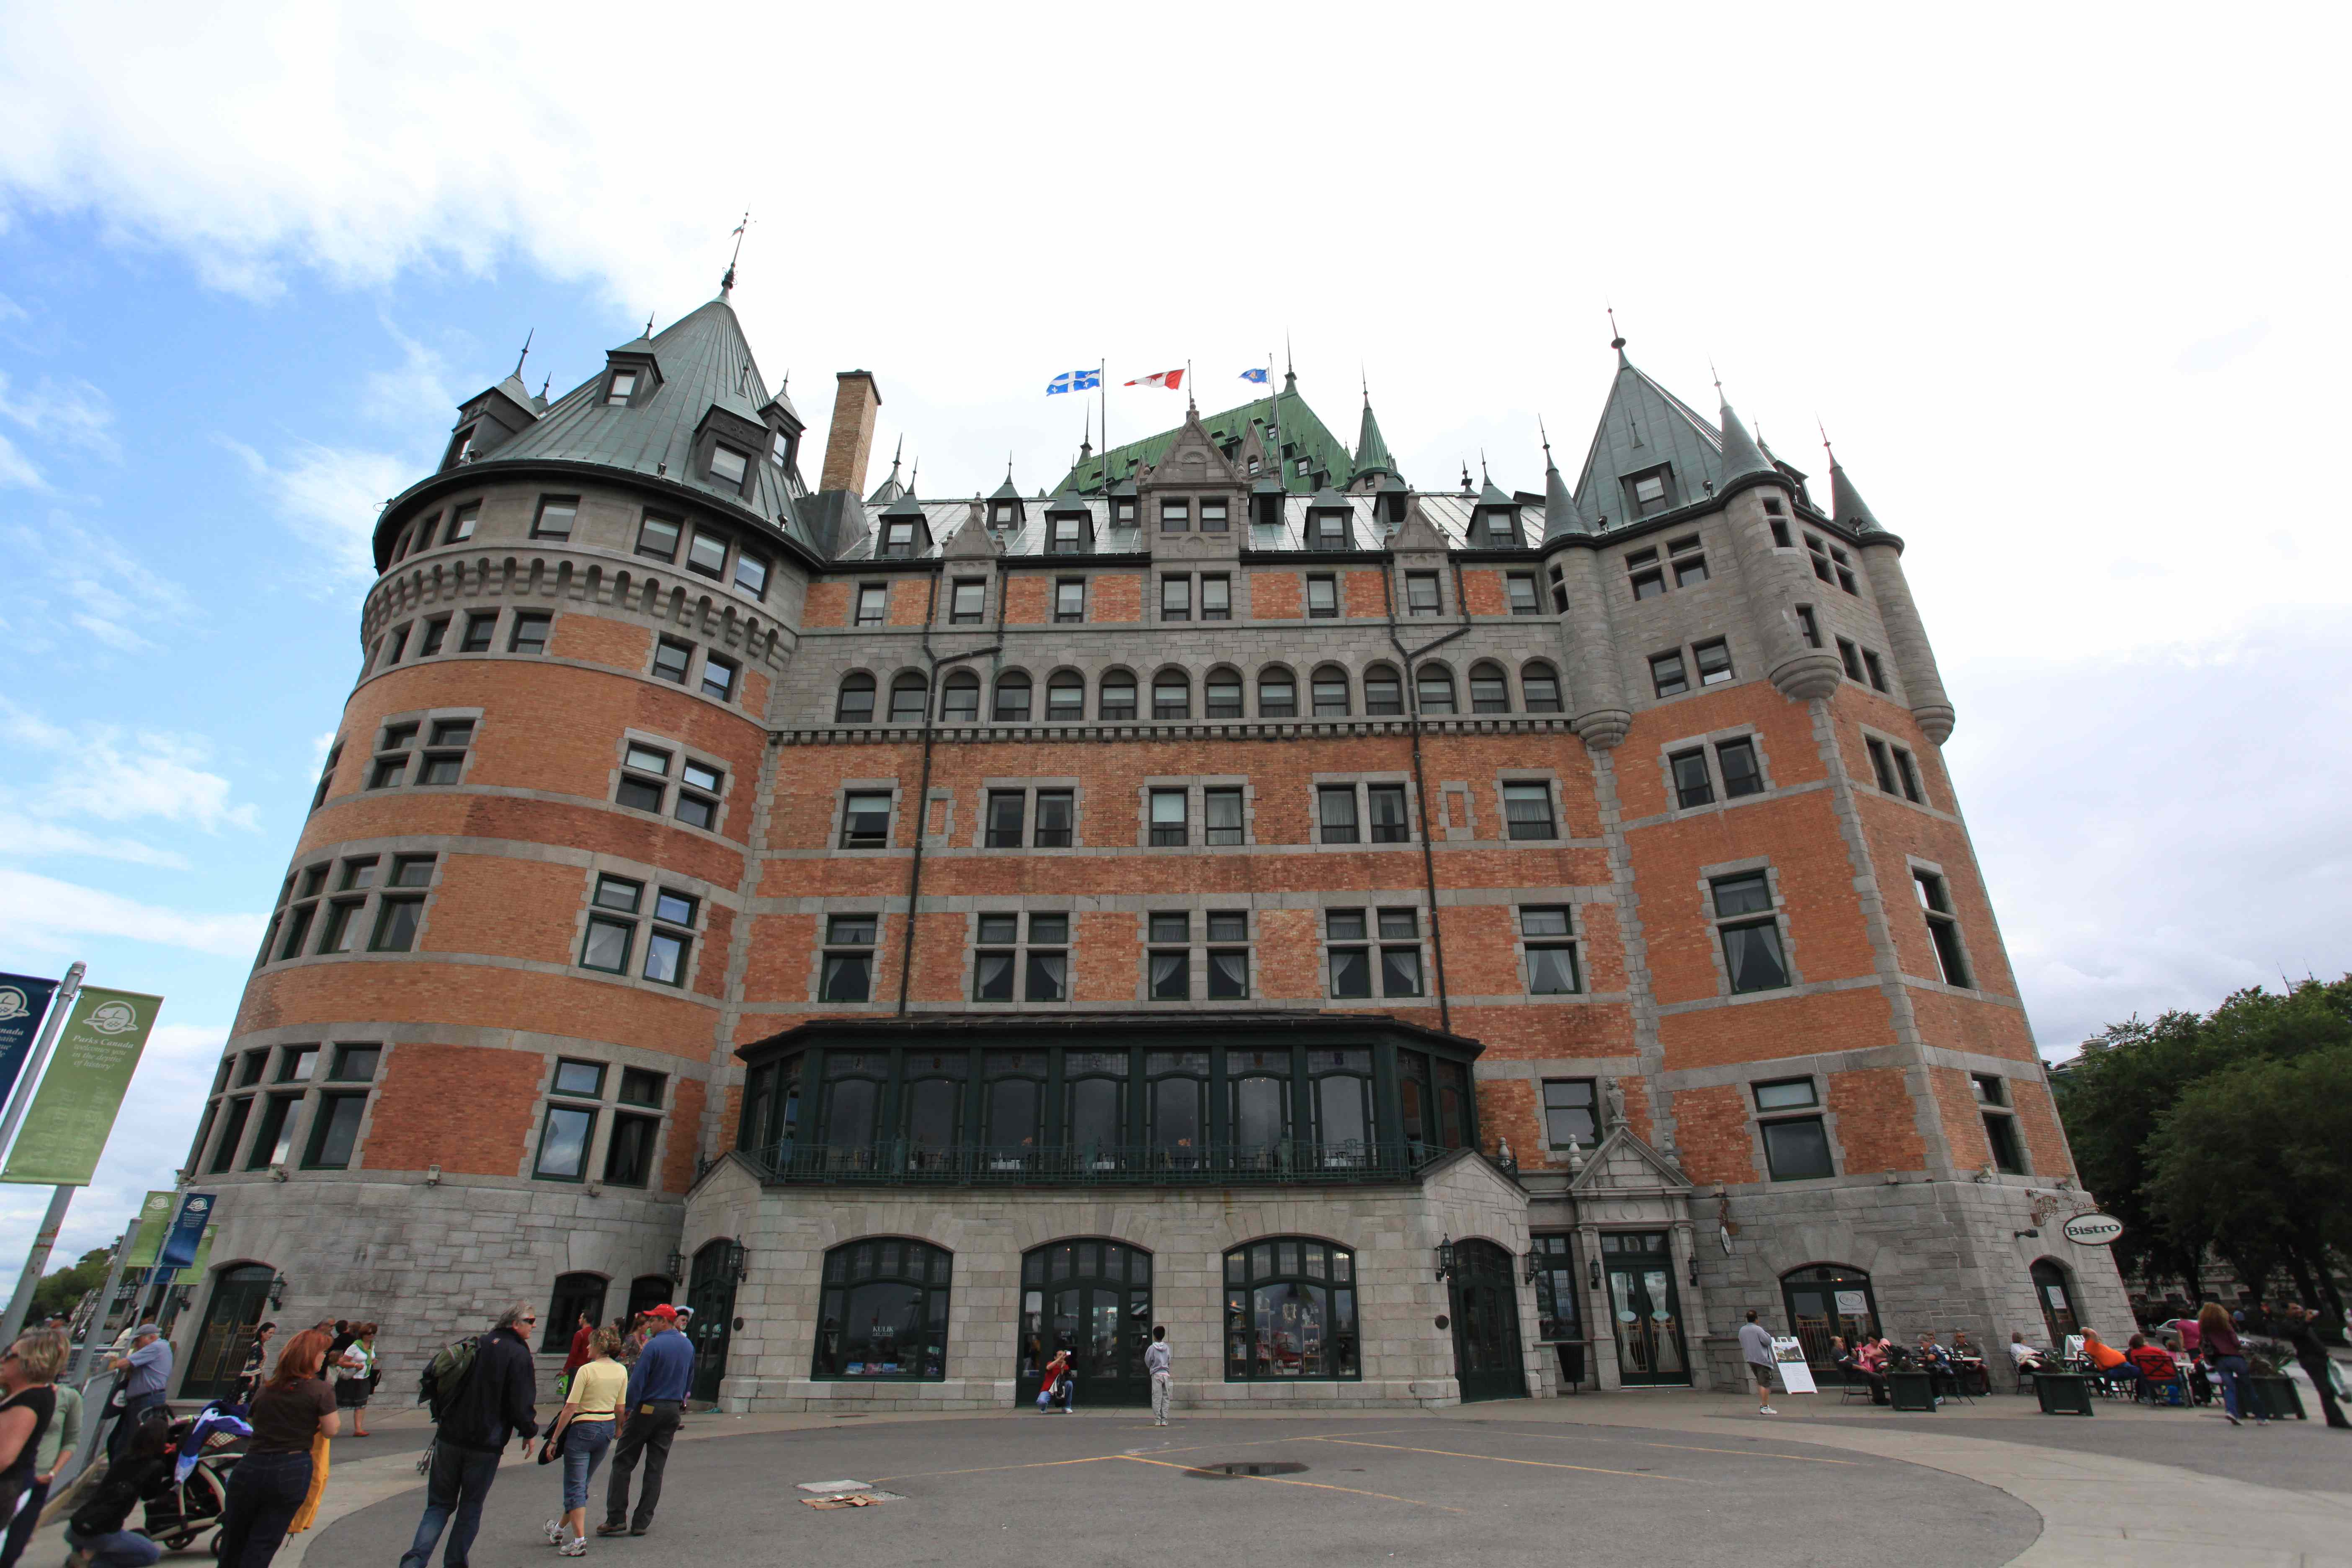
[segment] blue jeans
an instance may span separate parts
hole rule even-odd
[[[590,1482],[614,1440],[615,1420],[582,1421],[576,1418],[565,1429],[562,1457],[563,1509],[567,1511],[587,1508]]]
[[[446,1568],[467,1568],[471,1546],[478,1530],[482,1508],[498,1471],[500,1455],[496,1452],[476,1452],[436,1440],[428,1478],[427,1503],[409,1551],[400,1558],[401,1568],[425,1568],[446,1529],[449,1539],[443,1559]]]
[[[68,1525],[64,1537],[68,1549],[90,1552],[91,1568],[149,1568],[162,1558],[163,1547],[147,1536],[125,1531],[88,1537],[79,1535]]]
[[[2241,1380],[2248,1374],[2248,1363],[2243,1355],[2221,1355],[2215,1359],[2214,1367],[2221,1384],[2221,1390],[2225,1409],[2231,1416],[2237,1417],[2249,1412],[2242,1412],[2242,1402],[2244,1396]]]
[[[224,1568],[265,1568],[283,1542],[289,1526],[307,1495],[312,1477],[312,1456],[306,1452],[250,1454],[242,1458],[229,1475],[222,1517],[219,1560]]]

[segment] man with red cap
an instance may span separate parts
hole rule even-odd
[[[666,1464],[693,1380],[694,1350],[678,1328],[676,1310],[664,1303],[648,1310],[653,1331],[630,1373],[626,1400],[627,1422],[614,1444],[606,1498],[606,1519],[596,1530],[599,1536],[646,1535],[658,1503]],[[646,1477],[633,1519],[630,1515],[630,1481],[641,1455],[646,1460]]]

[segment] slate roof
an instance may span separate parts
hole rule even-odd
[[[1220,444],[1243,438],[1253,423],[1261,427],[1261,439],[1272,452],[1274,445],[1265,426],[1278,415],[1282,442],[1310,461],[1309,474],[1297,475],[1294,463],[1282,465],[1285,488],[1301,495],[1314,489],[1314,474],[1324,473],[1332,486],[1345,488],[1358,469],[1347,444],[1328,429],[1287,379],[1282,392],[1200,418],[1211,439]],[[1182,427],[1181,421],[1155,436],[1111,448],[1074,467],[1057,490],[1073,481],[1087,493],[1100,493],[1107,463],[1115,480],[1127,478],[1138,462],[1158,465]]]
[[[1589,531],[1597,531],[1602,517],[1612,526],[1627,522],[1629,510],[1622,479],[1664,462],[1673,465],[1675,506],[1703,499],[1707,483],[1721,487],[1723,463],[1721,437],[1701,416],[1622,357],[1574,494]],[[1565,531],[1564,520],[1555,520],[1551,532]]]
[[[660,370],[660,385],[629,407],[605,405],[604,370],[553,402],[532,426],[481,458],[474,466],[487,468],[506,462],[554,459],[591,462],[665,479],[753,511],[804,544],[813,543],[792,509],[801,487],[785,470],[764,459],[754,462],[754,479],[747,496],[711,483],[691,462],[694,434],[714,405],[757,426],[771,398],[733,310],[724,300],[713,300],[649,339],[641,337],[615,352],[651,355]]]

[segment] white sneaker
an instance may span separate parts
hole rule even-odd
[[[566,1538],[560,1520],[549,1520],[543,1527],[546,1540],[551,1546],[560,1546]]]
[[[1773,1407],[1767,1405],[1759,1407],[1758,1414],[1764,1415],[1776,1415],[1780,1413]]]
[[[587,1554],[587,1543],[585,1538],[572,1538],[564,1541],[558,1546],[558,1554],[566,1557],[580,1557]]]

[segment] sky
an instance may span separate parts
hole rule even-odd
[[[1541,489],[1540,419],[1572,473],[1608,390],[1612,306],[1636,363],[1698,407],[1723,390],[1782,457],[1821,474],[1818,426],[1894,531],[1959,718],[1947,751],[2039,1043],[2055,1059],[2110,1020],[2214,1005],[2233,989],[2352,970],[2352,540],[2341,483],[2347,337],[2336,61],[2352,25],[2325,7],[1884,7],[1257,6],[1240,28],[1192,11],[1087,5],[695,8],[527,7],[222,4],[200,7],[0,0],[0,969],[51,975],[79,956],[94,983],[163,994],[163,1022],[60,1252],[101,1245],[181,1161],[358,654],[374,513],[436,459],[458,404],[514,367],[572,386],[613,347],[709,298],[748,210],[736,303],[761,366],[821,431],[838,370],[876,374],[885,455],[902,434],[928,496],[1055,481],[1081,440],[1082,399],[1042,395],[1055,372],[1107,362],[1113,383],[1190,363],[1208,410],[1243,400],[1239,372],[1290,349],[1304,395],[1343,432],[1367,384],[1407,478],[1440,489],[1483,458],[1505,488]],[[1108,401],[1114,442],[1173,424],[1172,395],[1119,388]],[[22,1255],[47,1194],[0,1187],[0,1259]]]

